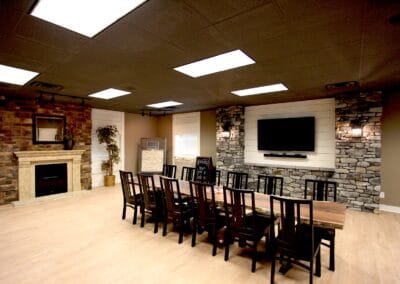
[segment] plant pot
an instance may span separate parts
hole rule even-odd
[[[115,184],[115,175],[106,175],[108,176],[104,176],[104,186],[114,186]]]

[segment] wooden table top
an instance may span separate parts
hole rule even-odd
[[[314,225],[319,227],[339,229],[343,229],[345,220],[345,216],[346,208],[345,204],[329,201],[313,201],[313,221]],[[257,210],[262,212],[269,213],[270,209],[270,200],[269,195],[264,194],[255,192],[255,203]],[[188,181],[179,180],[179,184],[181,193],[185,194],[190,195],[190,186]],[[215,198],[216,202],[223,202],[223,186],[214,186],[215,194]],[[308,219],[308,210],[301,210],[301,218]],[[154,175],[155,186],[159,188],[160,184],[159,176]],[[279,205],[277,202],[277,212],[279,212]]]

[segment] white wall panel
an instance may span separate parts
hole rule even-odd
[[[119,183],[119,170],[124,168],[124,154],[125,150],[124,139],[124,112],[119,112],[100,109],[92,109],[92,145],[91,149],[92,167],[92,186],[95,187],[103,186],[103,173],[101,170],[101,162],[108,158],[105,148],[105,144],[99,144],[96,134],[96,129],[101,126],[111,125],[115,125],[117,127],[119,134],[117,138],[118,144],[120,148],[120,163],[115,165],[114,166],[114,174],[116,177],[116,183]]]
[[[249,164],[269,166],[296,167],[327,169],[335,169],[335,102],[333,98],[324,99],[274,104],[245,107],[245,163]],[[279,151],[259,151],[257,148],[257,120],[262,119],[284,118],[297,117],[302,117],[306,116],[315,116],[315,150],[312,152],[299,152],[308,156],[306,159],[275,157],[264,157],[264,153],[283,153]]]

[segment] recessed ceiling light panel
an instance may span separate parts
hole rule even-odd
[[[0,82],[2,82],[19,85],[23,85],[38,75],[39,73],[22,69],[14,67],[4,65],[0,64]]]
[[[39,0],[30,14],[36,17],[89,37],[92,37],[124,16],[147,0],[63,0]]]
[[[279,84],[275,84],[263,86],[252,88],[234,91],[231,92],[232,94],[240,96],[246,96],[262,94],[275,92],[284,91],[288,90],[286,86],[280,83]]]
[[[130,94],[130,92],[116,89],[112,88],[111,88],[98,92],[87,95],[90,97],[105,99],[107,100],[110,99]]]
[[[162,108],[169,107],[173,106],[182,105],[182,103],[174,101],[165,101],[167,102],[163,102],[147,105],[148,107],[157,108]]]
[[[240,50],[235,50],[230,52],[225,53],[212,57],[198,61],[189,64],[174,68],[177,71],[185,74],[189,76],[194,78],[206,75],[223,71],[244,66],[255,63],[256,62]]]

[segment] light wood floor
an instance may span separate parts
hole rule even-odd
[[[207,243],[205,233],[200,237],[195,248],[190,247],[190,235],[186,235],[181,246],[177,242],[178,234],[170,231],[166,237],[162,237],[161,232],[153,234],[153,224],[147,224],[143,229],[138,225],[132,225],[132,211],[128,209],[128,218],[121,221],[122,197],[120,189],[117,185],[115,188],[101,188],[55,200],[47,200],[19,206],[6,205],[0,207],[0,283],[217,283],[268,283],[270,275],[270,263],[266,260],[258,261],[256,273],[251,273],[250,268],[251,261],[247,252],[233,245],[228,263],[223,260],[223,250],[219,249],[215,257],[211,257],[211,245]],[[375,214],[357,212],[347,210],[344,230],[337,230],[336,272],[328,271],[328,249],[323,247],[322,262],[322,278],[314,277],[315,283],[400,283],[400,275],[398,265],[400,258],[400,214],[385,213]],[[308,273],[296,267],[285,276],[276,273],[276,283],[308,282]]]

